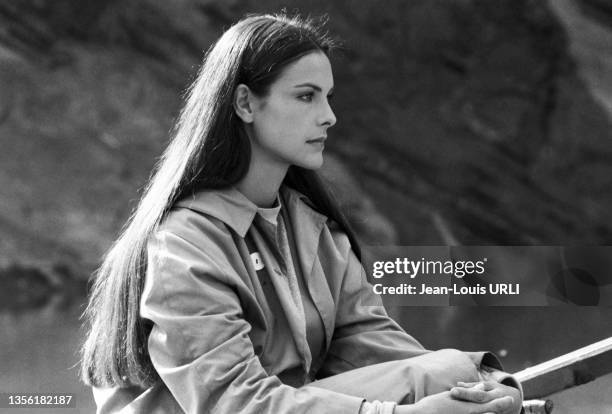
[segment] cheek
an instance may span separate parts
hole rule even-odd
[[[263,139],[274,141],[278,144],[293,142],[299,139],[304,135],[303,126],[305,117],[304,112],[291,107],[288,104],[288,107],[270,108],[265,117],[262,121],[260,130],[261,130]]]

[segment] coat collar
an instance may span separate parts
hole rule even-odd
[[[258,211],[258,207],[237,189],[233,186],[225,189],[205,190],[196,193],[192,196],[180,200],[175,206],[183,207],[209,215],[225,223],[241,237],[244,238]],[[283,185],[280,190],[281,196],[285,202],[289,215],[297,223],[305,224],[307,222],[313,223],[315,228],[319,228],[326,222],[327,217],[315,210],[306,196],[295,190]]]

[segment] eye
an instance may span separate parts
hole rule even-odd
[[[331,94],[327,95],[327,98],[328,102],[333,100],[334,95],[333,93],[329,93]]]
[[[307,92],[309,93],[305,93],[298,96],[298,100],[299,99],[306,102],[311,102],[313,99],[314,94],[311,92]]]

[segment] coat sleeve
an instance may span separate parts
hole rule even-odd
[[[424,349],[418,341],[404,331],[397,323],[388,316],[382,303],[382,299],[374,293],[372,286],[367,280],[364,268],[350,247],[347,237],[341,234],[336,243],[342,251],[343,244],[346,252],[346,270],[343,276],[341,288],[336,300],[337,304],[336,325],[330,348],[321,372],[322,377],[334,375],[352,369],[384,362],[410,358],[432,352]],[[522,392],[521,384],[509,374],[504,372],[500,362],[494,354],[487,352],[466,352],[465,354],[472,360],[480,378],[484,380],[493,380],[518,388]],[[451,365],[457,361],[449,357],[447,362]],[[459,361],[464,359],[456,353],[454,355]]]
[[[243,311],[232,281],[233,269],[218,263],[198,247],[177,235],[167,231],[159,231],[149,240],[147,274],[141,302],[141,316],[154,322],[148,341],[148,349],[154,368],[185,413],[305,413],[309,412],[357,414],[364,399],[314,387],[294,388],[283,384],[276,376],[268,376],[255,353],[249,337],[250,326],[243,316]]]
[[[425,350],[419,342],[407,333],[393,320],[388,316],[383,305],[380,297],[373,292],[372,286],[367,280],[363,267],[351,248],[346,236],[342,234],[334,237],[340,253],[346,263],[339,288],[335,288],[336,315],[334,332],[325,362],[320,372],[321,376],[335,375],[349,370],[387,361],[403,359],[421,355],[430,351]]]

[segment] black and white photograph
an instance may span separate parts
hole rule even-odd
[[[601,0],[0,0],[0,413],[193,414],[612,414],[612,1]]]

